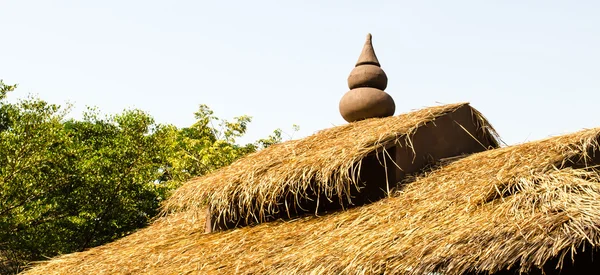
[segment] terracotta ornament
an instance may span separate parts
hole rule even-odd
[[[387,86],[387,77],[381,67],[373,48],[371,34],[368,34],[366,41],[361,54],[354,68],[351,72],[348,78],[348,85],[350,89],[342,98],[339,104],[339,109],[342,116],[347,122],[352,122],[369,118],[393,116],[395,109],[395,105],[394,101],[390,95],[383,91]]]

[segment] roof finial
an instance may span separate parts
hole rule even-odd
[[[381,69],[380,64],[375,54],[372,44],[372,35],[368,34],[365,44],[355,67],[348,78],[348,85],[351,90],[346,93],[342,98],[339,104],[339,109],[341,114],[346,121],[351,122],[369,118],[380,117],[385,117],[393,115],[395,111],[395,104],[391,96],[383,91],[387,86],[387,77],[384,71]]]

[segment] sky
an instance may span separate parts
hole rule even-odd
[[[367,33],[372,33],[375,51],[389,80],[386,91],[396,100],[396,115],[429,106],[466,101],[484,114],[507,144],[514,144],[600,126],[600,1],[400,1],[396,0],[382,1],[152,1],[122,0],[84,1],[0,0],[0,78],[7,84],[19,83],[19,88],[9,96],[14,100],[32,95],[53,103],[74,103],[72,117],[79,117],[87,106],[97,106],[104,114],[118,113],[127,108],[139,108],[149,113],[159,122],[185,127],[194,123],[193,114],[200,104],[207,104],[219,117],[227,119],[242,115],[253,116],[248,133],[240,142],[250,142],[268,135],[276,128],[284,129],[284,139],[305,137],[319,130],[346,123],[339,114],[338,102],[347,90],[347,78],[360,53]],[[292,124],[300,125],[300,131],[293,133]]]

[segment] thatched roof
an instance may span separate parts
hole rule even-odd
[[[250,155],[216,172],[190,181],[177,190],[167,202],[165,208],[167,212],[187,210],[196,210],[189,213],[200,213],[196,211],[209,205],[213,214],[221,219],[244,219],[262,223],[266,216],[274,215],[279,211],[281,203],[291,206],[298,205],[301,199],[312,199],[322,195],[331,200],[351,200],[349,195],[352,186],[358,184],[357,175],[361,159],[392,144],[411,144],[406,141],[422,126],[435,123],[435,120],[460,108],[469,108],[472,116],[472,123],[478,126],[476,135],[487,144],[497,147],[496,135],[494,130],[478,111],[472,108],[466,102],[428,108],[392,117],[368,119],[324,130],[306,138],[282,143]]]
[[[462,274],[466,272],[495,272],[513,267],[525,271],[554,259],[570,260],[571,253],[585,244],[600,246],[600,171],[597,166],[600,132],[599,128],[539,141],[477,153],[420,176],[390,197],[375,203],[320,217],[309,216],[291,221],[265,223],[255,226],[203,235],[203,220],[192,220],[185,212],[175,213],[160,219],[150,226],[116,242],[84,252],[62,256],[34,268],[26,274],[185,274],[193,273],[224,274],[419,274],[436,271],[446,274]]]

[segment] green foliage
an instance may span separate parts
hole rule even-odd
[[[70,200],[65,195],[71,184],[68,177],[73,174],[68,172],[73,168],[68,160],[72,157],[70,141],[62,126],[61,121],[64,115],[60,110],[59,106],[49,104],[38,100],[28,99],[14,105],[3,103],[0,110],[4,119],[0,136],[0,250],[4,253],[10,252],[16,259],[28,258],[31,254],[39,257],[43,252],[38,249],[46,246],[50,246],[59,238],[68,238],[69,236],[53,233],[49,233],[49,221],[61,219],[68,214],[63,211],[61,202]],[[44,238],[45,242],[38,243],[39,238]]]
[[[4,83],[2,79],[0,79],[0,100],[2,100],[5,98],[6,98],[7,93],[12,91],[17,87],[16,83],[15,85],[8,85]]]
[[[11,121],[8,121],[7,113],[11,111],[6,109],[11,107],[5,104],[0,104],[0,131],[4,130],[9,126],[10,122]],[[13,91],[17,86],[18,85],[7,85],[2,81],[4,80],[0,79],[0,102],[5,99],[8,93],[9,92]]]
[[[89,109],[81,120],[65,119],[70,109],[31,98],[12,104],[5,102],[6,94],[17,86],[6,85],[0,81],[0,273],[14,273],[28,262],[97,246],[124,236],[145,225],[158,213],[160,204],[174,189],[191,177],[202,175],[229,164],[242,156],[282,141],[282,131],[278,129],[270,136],[254,143],[239,145],[235,141],[244,135],[251,120],[248,116],[237,117],[230,121],[220,119],[204,104],[195,114],[196,122],[188,128],[157,124],[150,115],[139,110],[127,110],[118,115],[102,116],[96,109]]]
[[[176,184],[186,180],[191,177],[205,174],[218,168],[227,165],[238,158],[248,153],[254,152],[257,148],[254,144],[248,144],[243,146],[235,144],[235,140],[240,137],[246,132],[247,126],[251,121],[251,118],[247,116],[236,117],[233,122],[218,119],[206,105],[201,105],[198,111],[195,113],[196,123],[187,128],[177,129],[172,128],[173,132],[171,136],[175,138],[170,143],[172,149],[175,153],[169,159],[168,165],[165,168],[165,176],[160,179],[164,181],[171,180]]]

